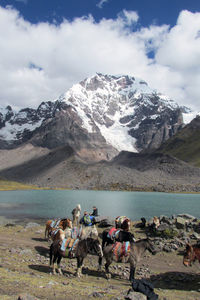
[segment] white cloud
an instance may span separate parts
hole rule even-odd
[[[110,0],[100,0],[98,4],[97,3],[97,7],[102,8],[104,4],[105,3],[109,1]]]
[[[133,29],[139,17],[136,12],[125,10],[114,19],[103,19],[96,24],[92,16],[75,19],[71,22],[64,20],[60,25],[45,23],[32,24],[26,21],[11,7],[4,8],[0,7],[0,92],[0,106],[9,104],[14,107],[23,107],[28,106],[35,107],[43,101],[53,100],[69,89],[72,85],[97,72],[112,74],[119,74],[124,73],[142,78],[148,82],[150,86],[170,96],[180,104],[190,106],[200,111],[200,74],[200,13],[193,13],[186,11],[181,11],[176,25],[172,28],[166,25]],[[155,51],[155,57],[149,58],[148,55],[151,51]]]

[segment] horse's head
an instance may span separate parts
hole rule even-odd
[[[96,253],[99,257],[103,257],[103,254],[102,247],[98,239],[88,238],[86,240],[88,249],[88,253],[89,251],[92,255],[95,251],[95,255]]]
[[[194,251],[192,245],[191,246],[188,242],[186,245],[185,255],[184,253],[183,262],[184,266],[186,266],[187,267],[192,265],[192,261],[194,260]]]
[[[146,240],[146,248],[151,254],[155,255],[157,252],[153,243],[153,241],[148,238]]]
[[[121,230],[122,229],[126,231],[129,231],[130,230],[131,222],[130,224],[130,220],[131,219],[127,218],[122,222],[121,226]]]
[[[62,222],[63,229],[70,228],[72,228],[72,223],[71,219],[67,218],[65,219],[63,219]]]

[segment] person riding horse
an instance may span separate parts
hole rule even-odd
[[[98,237],[98,232],[96,226],[95,227],[96,222],[95,217],[90,215],[89,215],[87,211],[85,211],[83,216],[80,221],[80,225],[81,224],[83,225],[82,240],[83,238],[92,237]]]

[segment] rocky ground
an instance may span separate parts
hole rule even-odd
[[[4,300],[11,299],[15,300],[20,299],[32,300],[35,299],[88,299],[111,299],[119,300],[124,298],[131,286],[128,280],[129,272],[129,265],[113,263],[110,269],[112,273],[112,278],[108,280],[105,278],[104,269],[101,273],[97,271],[97,257],[89,255],[84,262],[83,276],[79,279],[74,276],[76,265],[76,260],[63,259],[61,265],[64,272],[63,276],[58,275],[54,276],[50,274],[51,270],[49,266],[49,244],[44,238],[44,224],[33,222],[22,224],[6,223],[4,218],[4,223],[0,227],[0,234],[1,238],[0,249],[0,298]],[[185,227],[185,219],[180,217],[176,237],[170,238],[169,235],[164,238],[160,236],[156,236],[155,244],[157,245],[158,253],[154,256],[147,252],[137,267],[136,278],[145,278],[153,284],[156,292],[161,300],[195,300],[200,299],[200,281],[199,264],[197,261],[191,268],[186,268],[183,264],[183,251],[185,247],[186,240],[190,239],[194,243],[197,241],[198,233],[194,231],[194,223],[198,225],[197,221],[192,223],[189,230],[183,230]],[[146,237],[144,230],[136,227],[137,222],[131,225],[131,231],[135,233],[136,239]],[[130,298],[133,299],[145,299],[141,293],[139,298]],[[165,234],[169,233],[165,224]],[[104,229],[98,228],[99,233]]]

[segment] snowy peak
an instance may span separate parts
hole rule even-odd
[[[138,134],[133,134],[140,126],[142,122],[149,120],[156,120],[165,111],[175,111],[181,108],[177,105],[174,101],[167,97],[150,88],[145,81],[137,78],[125,75],[113,76],[109,75],[97,74],[94,76],[86,79],[75,85],[59,99],[72,106],[75,112],[77,112],[83,123],[83,127],[90,133],[95,132],[97,127],[106,141],[119,151],[126,150],[136,152],[142,148],[141,145],[137,145]],[[148,147],[148,141],[146,146]]]
[[[187,108],[178,106],[173,100],[166,96],[149,87],[147,83],[141,79],[126,75],[118,75],[114,76],[97,73],[97,74],[76,84],[53,102],[42,102],[37,109],[25,108],[17,112],[13,112],[11,106],[4,109],[0,109],[0,148],[13,147],[28,141],[32,143],[43,147],[54,148],[67,145],[81,153],[90,153],[100,159],[105,159],[110,158],[121,150],[136,152],[146,149],[151,149],[156,148],[183,127],[183,116],[185,120],[189,114],[192,115],[191,111]]]

